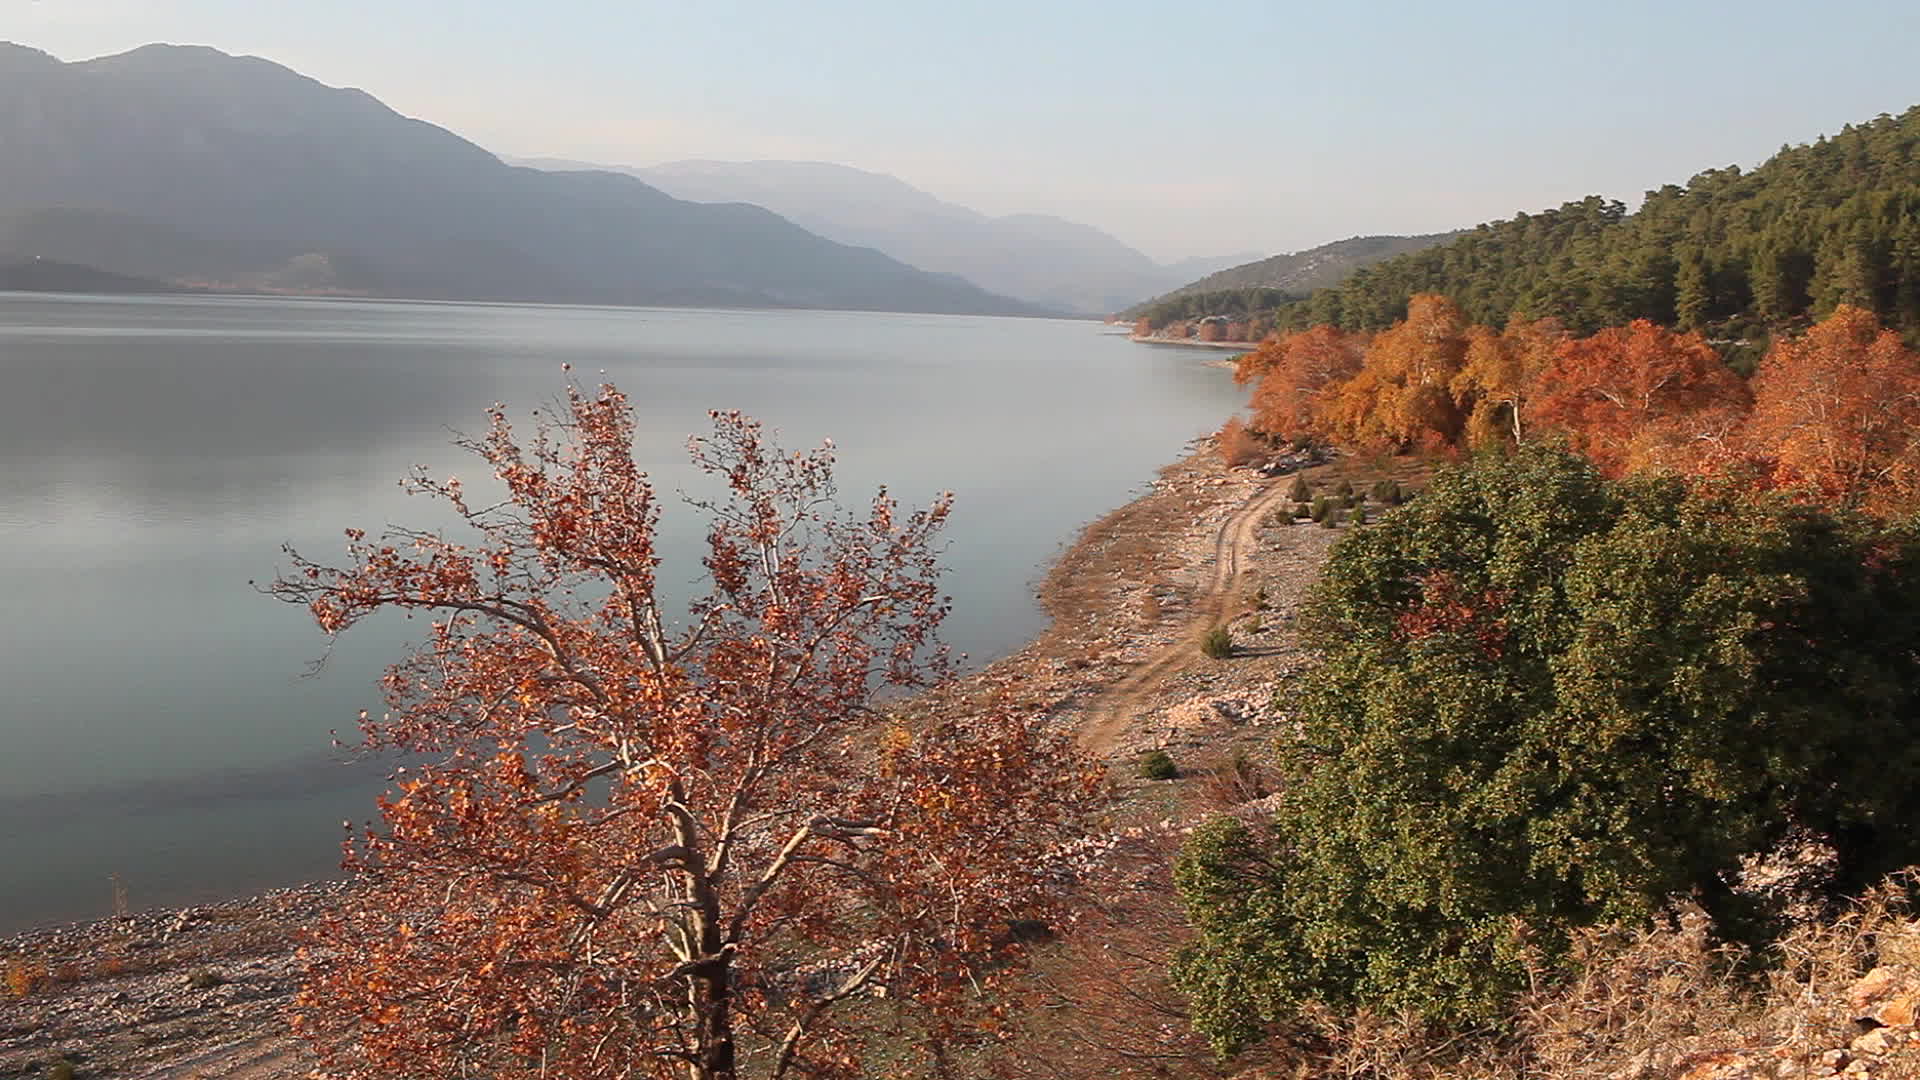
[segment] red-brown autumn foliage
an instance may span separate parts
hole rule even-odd
[[[1229,419],[1216,435],[1216,448],[1223,462],[1230,467],[1245,465],[1259,458],[1265,451],[1266,447],[1248,428],[1240,418],[1234,417]]]
[[[1799,340],[1775,344],[1753,378],[1754,406],[1742,436],[1749,452],[1772,459],[1776,483],[1847,505],[1895,508],[1911,504],[1920,490],[1920,356],[1905,346],[1896,332],[1883,330],[1872,311],[1843,305]]]
[[[365,888],[319,933],[295,1020],[335,1077],[687,1077],[869,1076],[861,1051],[875,1033],[919,1049],[994,1022],[982,994],[1020,958],[1019,928],[1061,916],[1052,846],[1081,832],[1094,781],[1065,740],[1023,717],[887,719],[873,710],[876,688],[921,688],[949,677],[933,635],[946,612],[934,551],[949,501],[903,514],[883,490],[862,514],[835,509],[830,452],[781,453],[742,415],[714,414],[714,434],[691,444],[696,465],[726,484],[727,496],[706,504],[708,589],[674,622],[656,593],[658,497],[631,457],[631,410],[616,389],[571,390],[562,410],[524,441],[496,406],[486,435],[465,441],[505,486],[505,499],[470,500],[458,482],[413,475],[410,489],[449,504],[475,533],[469,546],[427,532],[349,533],[347,564],[333,569],[298,556],[270,591],[307,608],[330,635],[386,609],[430,619],[426,643],[386,676],[390,713],[362,720],[367,745],[414,756],[380,806],[382,825],[348,844],[348,865]]]
[[[1343,443],[1368,450],[1439,449],[1458,445],[1467,417],[1456,400],[1452,385],[1464,366],[1468,347],[1467,324],[1455,305],[1443,296],[1421,293],[1410,300],[1407,318],[1370,340],[1362,369],[1340,388],[1322,414],[1324,433]]]
[[[1471,326],[1466,333],[1468,343],[1462,367],[1450,385],[1457,404],[1467,415],[1463,437],[1470,449],[1525,442],[1532,420],[1531,400],[1541,373],[1551,365],[1559,349],[1569,338],[1556,320],[1527,321],[1515,318],[1502,333],[1483,326]]]
[[[1574,447],[1614,476],[1638,466],[1659,464],[1683,469],[1723,445],[1745,414],[1750,400],[1747,387],[1698,333],[1679,334],[1645,320],[1564,344],[1533,390],[1534,411],[1539,420],[1566,433]]]
[[[1511,445],[1554,431],[1614,476],[1646,467],[1764,487],[1795,489],[1812,499],[1894,514],[1920,505],[1920,355],[1864,309],[1844,305],[1800,339],[1776,343],[1748,387],[1703,337],[1640,321],[1573,341],[1554,320],[1514,321],[1503,331],[1465,325],[1453,305],[1440,296],[1415,296],[1406,320],[1370,339],[1325,325],[1268,340],[1238,360],[1236,381],[1253,384],[1251,427],[1268,433],[1322,438],[1360,450],[1442,450]]]
[[[1256,350],[1242,355],[1236,365],[1235,378],[1240,384],[1256,383],[1251,402],[1252,426],[1270,434],[1298,437],[1317,432],[1327,397],[1360,371],[1365,355],[1365,338],[1323,325],[1288,335],[1264,340]]]

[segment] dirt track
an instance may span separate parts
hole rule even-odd
[[[1084,707],[1077,737],[1083,749],[1098,757],[1110,757],[1118,748],[1118,737],[1135,717],[1152,707],[1159,687],[1180,672],[1211,663],[1200,651],[1200,643],[1209,632],[1230,622],[1244,603],[1243,582],[1263,519],[1286,501],[1286,484],[1277,480],[1269,482],[1221,523],[1214,535],[1211,576],[1193,606],[1193,614],[1183,633],[1150,660],[1104,690]]]

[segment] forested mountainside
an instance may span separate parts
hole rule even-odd
[[[1412,295],[1430,291],[1451,297],[1471,321],[1502,326],[1511,318],[1556,317],[1572,329],[1586,332],[1640,318],[1684,328],[1721,328],[1734,335],[1749,327],[1796,323],[1849,304],[1873,310],[1888,324],[1912,333],[1920,325],[1920,105],[1799,146],[1788,146],[1751,172],[1732,166],[1704,171],[1682,186],[1670,184],[1650,193],[1632,214],[1620,201],[1593,196],[1548,211],[1483,225],[1446,244],[1381,262],[1354,275],[1341,285],[1277,307],[1278,324],[1287,328],[1326,323],[1352,328],[1383,328],[1403,316]]]
[[[487,151],[436,126],[400,115],[360,90],[332,88],[269,61],[197,47],[148,46],[120,55],[67,64],[39,50],[0,44],[0,258],[44,258],[124,274],[241,288],[265,287],[432,298],[628,304],[700,304],[1030,314],[1040,309],[867,250],[832,242],[758,207],[685,203],[630,177],[598,173],[555,173],[507,165]]]
[[[1337,285],[1363,267],[1402,254],[1422,250],[1456,237],[1458,232],[1412,236],[1358,236],[1294,253],[1281,254],[1223,269],[1128,309],[1123,316],[1129,319],[1148,318],[1156,325],[1178,320],[1218,315],[1243,318],[1319,289]]]

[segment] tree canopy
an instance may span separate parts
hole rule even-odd
[[[1279,747],[1284,791],[1270,823],[1220,819],[1196,833],[1178,864],[1177,881],[1199,936],[1177,967],[1201,1028],[1226,1052],[1290,1025],[1308,1004],[1415,1011],[1445,1023],[1486,1022],[1532,975],[1551,969],[1575,927],[1647,918],[1675,896],[1694,896],[1732,929],[1746,914],[1727,884],[1743,856],[1766,851],[1796,827],[1834,838],[1854,881],[1913,859],[1920,758],[1908,721],[1920,699],[1920,541],[1911,529],[1750,492],[1647,475],[1616,482],[1568,452],[1531,447],[1443,472],[1425,495],[1339,543],[1309,607],[1309,632],[1324,658],[1293,699],[1300,730]]]
[[[907,1025],[922,1049],[992,1018],[981,993],[1021,957],[1020,925],[1044,925],[1059,914],[1060,868],[1047,853],[1081,833],[1093,781],[1064,738],[1032,719],[989,710],[966,716],[890,716],[874,709],[876,690],[929,687],[950,673],[934,635],[946,611],[934,546],[949,503],[903,513],[883,489],[860,514],[837,508],[830,452],[781,453],[747,417],[716,413],[713,435],[692,442],[695,463],[725,484],[726,497],[694,506],[707,517],[707,588],[676,622],[657,593],[659,499],[631,456],[632,416],[614,387],[575,389],[527,440],[496,406],[487,434],[463,443],[492,470],[506,496],[472,500],[459,482],[415,475],[412,490],[448,503],[474,534],[469,543],[408,529],[378,539],[350,530],[346,565],[332,568],[298,556],[271,592],[306,607],[330,635],[386,610],[430,619],[426,642],[386,677],[391,712],[362,720],[367,743],[413,756],[380,806],[382,824],[349,843],[348,862],[362,887],[320,934],[296,1019],[337,1077],[860,1077],[869,1037]]]
[[[1582,335],[1638,319],[1731,337],[1826,316],[1844,303],[1864,308],[1905,334],[1920,328],[1920,105],[1799,146],[1787,146],[1751,172],[1734,166],[1706,170],[1685,183],[1648,191],[1640,208],[1629,214],[1624,203],[1598,195],[1477,227],[1446,243],[1366,266],[1338,285],[1253,311],[1249,294],[1185,295],[1164,313],[1165,320],[1227,313],[1293,330],[1324,323],[1357,330],[1382,329],[1398,320],[1415,294],[1440,292],[1455,302],[1470,322],[1502,327],[1512,319],[1554,318]]]

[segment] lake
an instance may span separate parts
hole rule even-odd
[[[1209,352],[1139,347],[1088,322],[853,313],[616,309],[208,297],[116,298],[0,294],[0,932],[110,913],[116,876],[135,908],[206,901],[335,874],[342,821],[369,818],[385,772],[334,750],[329,732],[351,741],[359,709],[381,709],[377,676],[415,636],[403,619],[377,622],[344,637],[317,675],[306,674],[326,642],[304,613],[261,596],[248,583],[273,576],[283,542],[333,560],[346,527],[441,523],[433,506],[401,493],[396,482],[416,462],[475,483],[484,471],[449,443],[454,431],[481,431],[486,406],[503,401],[519,418],[563,390],[563,362],[585,383],[610,378],[631,396],[640,426],[636,454],[667,494],[693,484],[684,446],[712,408],[740,408],[766,422],[790,449],[834,440],[844,500],[860,504],[883,482],[909,506],[956,492],[946,563],[955,607],[945,639],[978,663],[1017,649],[1043,626],[1032,590],[1048,562],[1087,521],[1126,501],[1192,438],[1216,427],[1244,398]],[[665,512],[663,583],[684,589],[698,576],[699,519],[670,498]]]

